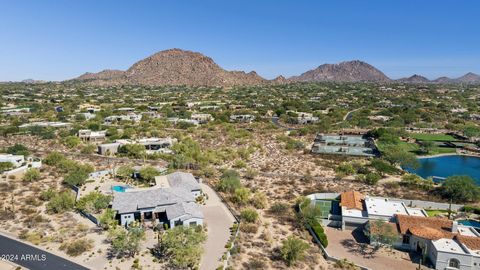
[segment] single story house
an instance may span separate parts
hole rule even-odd
[[[210,121],[213,121],[214,119],[211,114],[201,113],[195,113],[191,115],[191,119],[194,120],[195,120],[200,124],[204,124]]]
[[[473,227],[461,225],[454,221],[444,218],[413,216],[397,214],[394,222],[386,223],[398,232],[399,238],[398,242],[394,244],[396,248],[413,252],[420,254],[427,258],[434,269],[441,270],[452,270],[456,269],[465,270],[469,270],[480,269],[480,233]]]
[[[114,192],[113,196],[112,209],[116,211],[122,226],[127,226],[132,222],[136,220],[145,221],[152,221],[160,225],[167,224],[169,228],[181,225],[203,225],[204,216],[196,202],[195,196],[188,190],[181,187],[170,187],[166,188],[160,187],[155,187],[146,189],[128,189],[124,192]]]
[[[19,176],[23,175],[28,169],[33,168],[39,168],[42,166],[42,162],[39,158],[31,157],[26,158],[22,155],[2,154],[0,154],[0,163],[10,163],[12,164],[12,168],[7,171],[0,172],[1,173],[8,176],[10,175]]]
[[[247,114],[243,114],[245,115],[231,115],[230,118],[230,122],[239,122],[250,123],[255,120],[255,116],[253,115]]]
[[[166,138],[145,138],[136,140],[122,139],[117,140],[113,143],[101,144],[98,147],[98,153],[102,155],[113,155],[118,153],[119,149],[122,145],[133,144],[139,144],[144,145],[147,154],[162,153],[168,153],[166,154],[172,153],[171,147],[176,143],[177,143],[177,139],[168,137]]]

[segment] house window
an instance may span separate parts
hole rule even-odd
[[[191,222],[190,221],[189,226],[196,226],[197,224],[197,222],[195,221]]]
[[[449,267],[454,268],[455,268],[459,269],[460,267],[460,263],[458,259],[450,259],[449,262]]]
[[[410,239],[409,235],[404,235],[402,241],[403,244],[409,244],[410,240]]]
[[[174,220],[174,225],[177,226],[183,225],[183,222],[180,220],[176,220],[175,222]]]

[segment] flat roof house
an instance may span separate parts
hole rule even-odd
[[[0,163],[4,163],[8,162],[11,163],[14,167],[18,167],[22,165],[25,161],[25,159],[23,155],[2,154],[0,154],[0,155]]]
[[[104,141],[106,137],[106,131],[94,131],[87,129],[83,129],[78,131],[78,136],[82,141],[93,142]]]
[[[113,155],[118,153],[119,149],[122,145],[133,144],[140,144],[144,146],[147,154],[162,153],[172,153],[171,147],[176,143],[177,143],[177,139],[168,137],[166,138],[145,138],[136,140],[122,139],[117,140],[113,143],[101,144],[98,147],[98,153],[102,155]]]
[[[230,122],[237,122],[252,123],[250,122],[254,121],[255,117],[254,115],[246,114],[242,115],[231,115],[230,118]]]
[[[7,171],[0,171],[1,174],[6,175],[10,175],[19,176],[24,174],[28,169],[33,168],[40,168],[42,165],[41,159],[33,157],[29,157],[25,158],[23,155],[1,154],[0,155],[0,163],[11,163],[13,167]]]
[[[356,191],[348,191],[340,194],[340,201],[342,221],[342,229],[354,229],[363,226],[370,220],[376,220],[380,219],[391,222],[395,222],[395,216],[400,214],[405,215],[426,217],[427,215],[424,209],[407,207],[404,202],[393,200],[387,198],[366,196]]]
[[[198,121],[199,124],[204,124],[210,121],[213,121],[214,119],[211,114],[201,113],[195,113],[191,115],[191,119],[194,120]]]

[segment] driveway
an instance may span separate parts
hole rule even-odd
[[[345,258],[358,264],[375,270],[380,269],[392,269],[413,270],[417,269],[418,264],[413,263],[409,254],[408,253],[396,250],[389,251],[382,249],[376,251],[371,248],[371,246],[365,243],[365,236],[357,230],[356,231],[346,230],[343,231],[325,226],[325,231],[327,235],[328,241],[327,251],[330,255],[341,259]]]
[[[230,228],[236,220],[212,188],[205,184],[201,184],[203,192],[208,195],[208,199],[205,205],[200,206],[204,216],[204,221],[207,226],[207,239],[204,245],[204,251],[200,265],[200,270],[209,270],[216,269],[221,263],[222,256],[226,250],[225,245],[228,241],[230,237]]]
[[[9,256],[13,263],[17,264],[28,269],[33,270],[88,270],[87,268],[43,250],[32,246],[2,235],[0,235],[0,257]],[[4,270],[2,263],[0,265]]]

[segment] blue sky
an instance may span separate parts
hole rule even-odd
[[[268,79],[281,74],[287,76],[297,75],[318,65],[356,59],[363,60],[379,68],[393,79],[418,73],[433,78],[445,75],[455,77],[470,71],[480,74],[480,1],[444,0],[377,0],[324,1],[238,0],[156,1],[70,0],[14,1],[0,0],[0,81],[30,79],[61,80],[75,77],[87,71],[95,72],[104,69],[126,69],[135,62],[158,51],[171,48],[180,48],[200,52],[211,57],[222,67],[229,70],[254,70]]]

